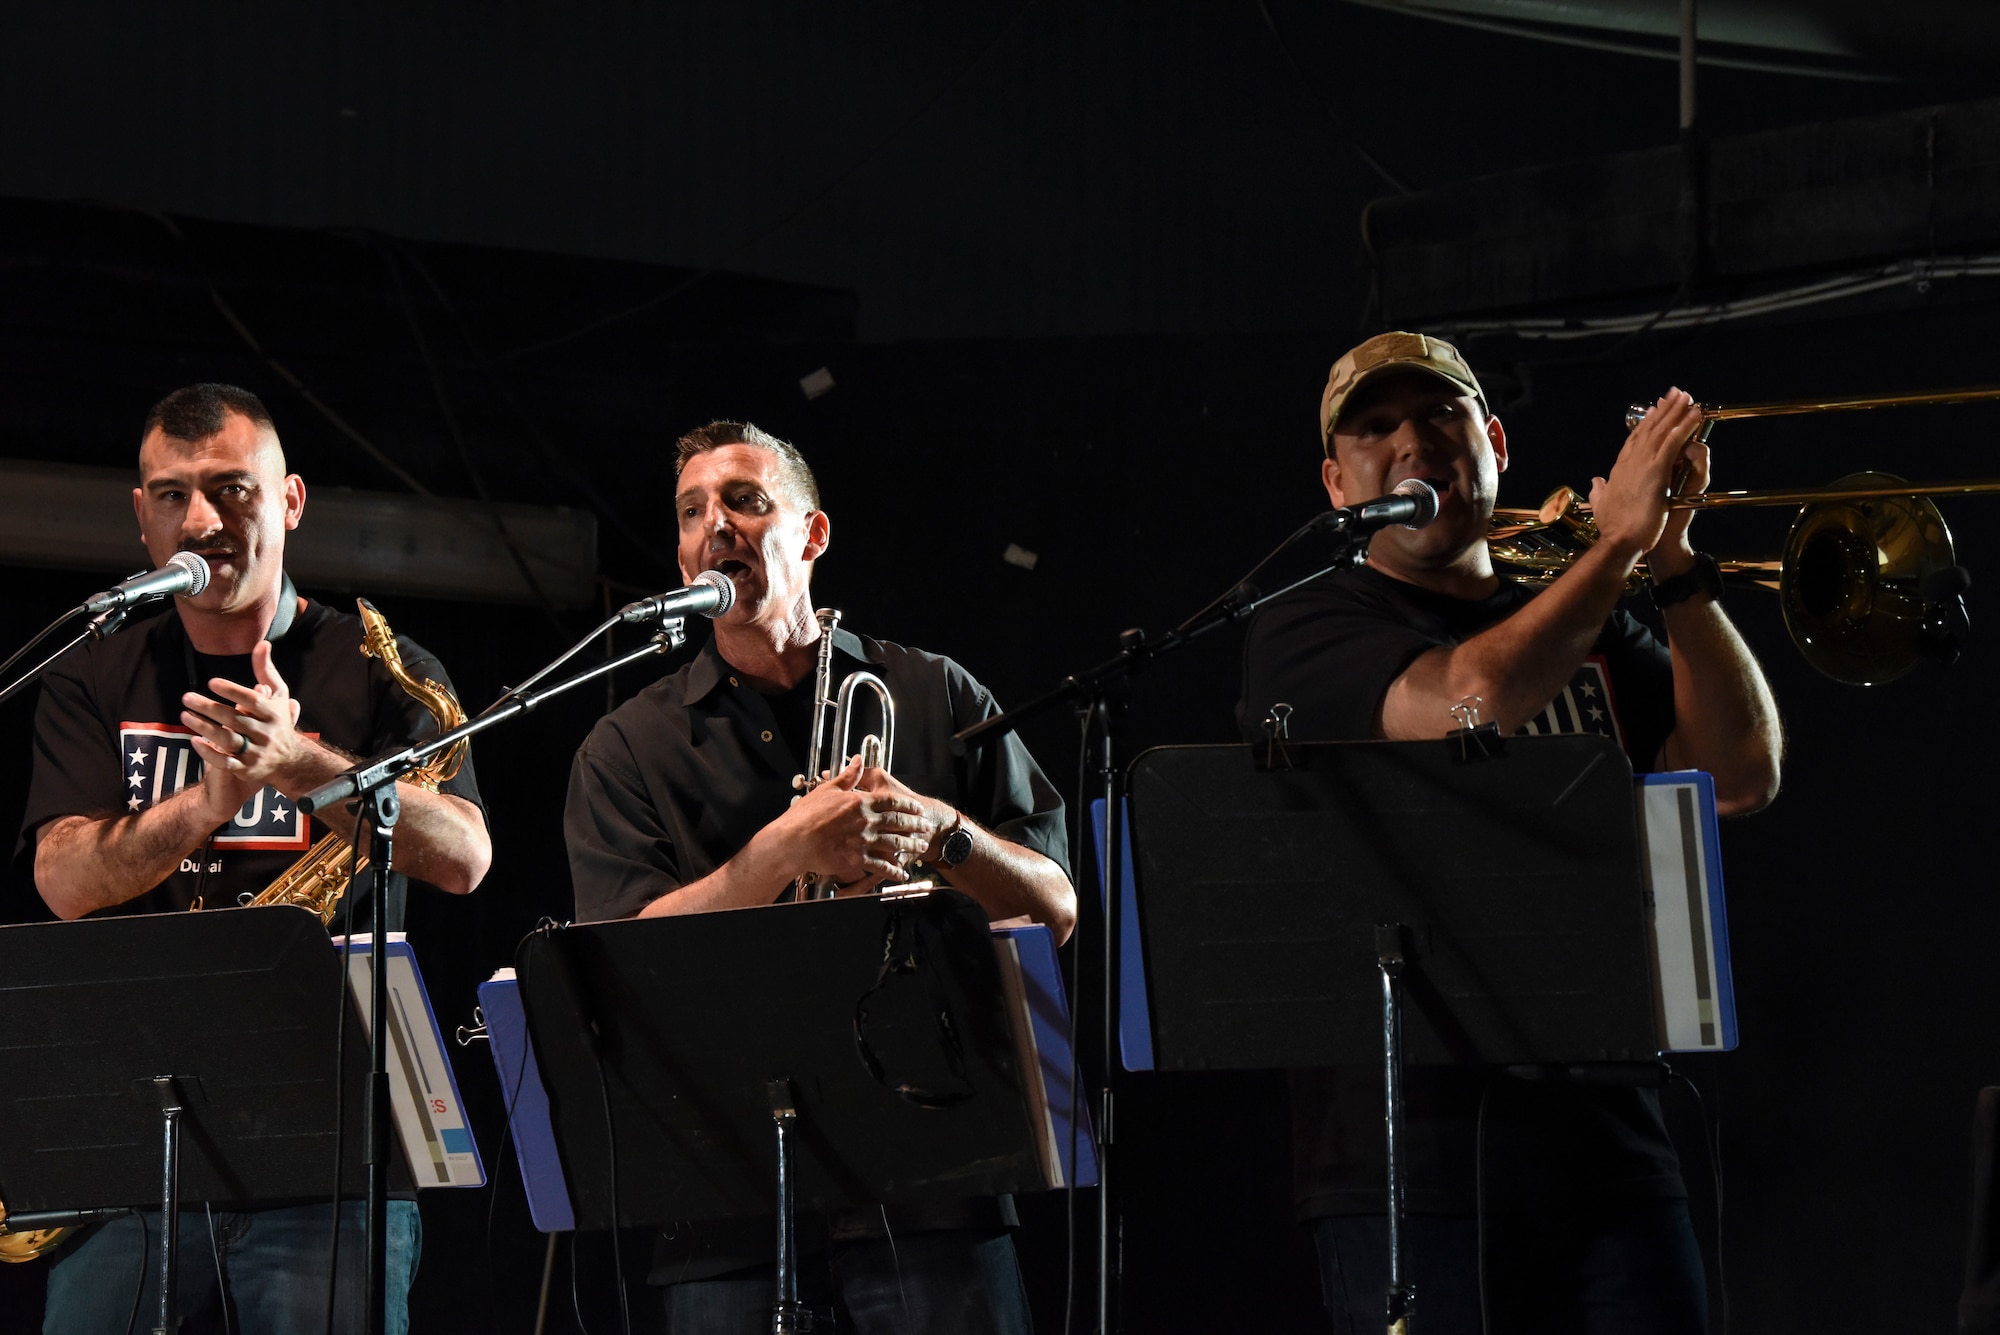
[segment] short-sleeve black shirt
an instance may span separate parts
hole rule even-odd
[[[579,920],[601,921],[635,916],[651,901],[713,872],[789,806],[810,740],[790,736],[771,700],[735,674],[710,641],[689,664],[648,687],[600,721],[576,754],[564,820]],[[868,669],[884,679],[897,708],[892,772],[905,786],[956,806],[1001,837],[1044,854],[1068,871],[1064,803],[1019,740],[1011,734],[998,743],[953,757],[948,744],[953,733],[1000,711],[991,694],[952,659],[835,631],[835,681],[856,669]],[[870,695],[863,693],[855,734],[876,729]],[[786,887],[772,886],[774,902]]]
[[[648,687],[600,721],[578,752],[572,770],[564,821],[580,922],[634,917],[650,902],[714,871],[787,809],[810,747],[811,677],[783,696],[767,697],[734,673],[710,640],[689,664]],[[958,757],[950,753],[952,734],[1000,711],[991,694],[952,659],[839,631],[834,635],[835,681],[860,668],[882,677],[896,705],[893,775],[915,791],[949,802],[1000,837],[1043,853],[1068,872],[1064,803],[1015,735]],[[769,1261],[769,1223],[756,1220],[683,1222],[654,1248],[652,1283],[694,1280]],[[979,1229],[1013,1224],[1011,1197],[992,1200],[926,1203],[877,1211],[842,1211],[831,1222],[837,1236],[878,1236],[885,1217],[899,1234],[940,1229]],[[881,728],[871,695],[863,692],[852,740]],[[802,1219],[802,1247],[818,1246],[820,1220]],[[790,887],[773,885],[773,902]]]
[[[1464,1067],[1415,1067],[1408,1071],[1406,1145],[1410,1166],[1408,1207],[1417,1212],[1470,1215],[1476,1207],[1477,1123],[1481,1094],[1491,1082],[1485,1129],[1486,1208],[1495,1212],[1683,1196],[1678,1161],[1651,1091],[1527,1083]],[[1434,647],[1455,645],[1514,613],[1535,595],[1510,583],[1484,600],[1460,599],[1412,586],[1366,566],[1316,581],[1269,604],[1253,621],[1246,638],[1243,694],[1237,713],[1245,740],[1260,741],[1272,704],[1290,703],[1289,735],[1295,739],[1332,741],[1370,739],[1390,684],[1420,655]],[[1384,1211],[1383,1074],[1375,1068],[1296,1072],[1292,1080],[1296,1204],[1302,1217]],[[1599,732],[1618,739],[1638,771],[1652,768],[1673,725],[1671,664],[1665,645],[1621,610],[1608,619],[1589,656],[1561,693],[1521,731],[1527,733]],[[1441,716],[1440,737],[1457,725]]]
[[[215,657],[194,654],[177,614],[168,609],[101,641],[88,642],[67,654],[44,675],[35,719],[33,771],[17,858],[28,859],[40,827],[57,817],[121,815],[140,812],[201,778],[201,760],[181,719],[185,691],[213,695],[207,683],[213,676],[254,685],[250,655]],[[309,600],[272,647],[272,662],[300,704],[299,730],[355,757],[371,757],[437,735],[436,721],[375,659],[362,656],[363,628],[359,618]],[[231,904],[239,893],[260,890],[298,859],[325,830],[269,785],[215,833],[201,896],[210,907]],[[135,899],[100,912],[104,915],[186,910],[197,893],[199,849],[156,888]],[[415,676],[450,685],[442,665],[417,643],[398,636],[404,666]],[[479,802],[470,758],[442,791]]]

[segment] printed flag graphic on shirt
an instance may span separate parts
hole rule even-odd
[[[1528,735],[1537,735],[1594,733],[1610,737],[1622,747],[1624,742],[1611,693],[1610,680],[1603,657],[1592,655],[1582,664],[1569,682],[1540,713],[1526,723],[1521,731]]]
[[[187,786],[199,782],[204,768],[189,728],[169,724],[121,722],[120,739],[125,777],[125,809],[133,814],[153,806]],[[216,849],[304,851],[311,846],[310,819],[274,787],[268,785],[254,795],[215,835]]]

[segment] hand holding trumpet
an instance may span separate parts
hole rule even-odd
[[[843,886],[901,876],[905,863],[924,854],[939,830],[921,799],[878,769],[865,769],[857,756],[794,802],[773,828],[785,840],[795,865],[813,869],[822,878]]]

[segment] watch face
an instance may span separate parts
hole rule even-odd
[[[972,836],[968,830],[961,828],[949,834],[940,852],[938,861],[947,868],[955,867],[964,862],[971,852],[972,844]]]

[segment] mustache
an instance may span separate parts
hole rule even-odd
[[[238,546],[224,535],[219,534],[182,540],[177,544],[177,551],[188,552],[210,552],[218,555],[233,556],[240,554]]]

